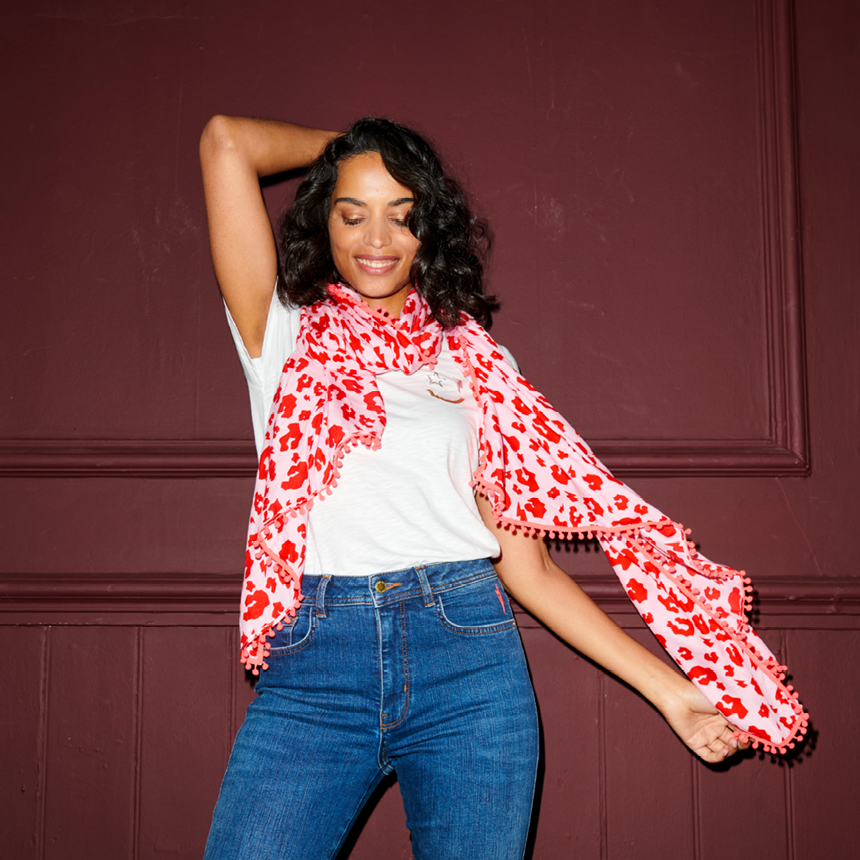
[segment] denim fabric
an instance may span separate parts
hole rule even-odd
[[[385,774],[396,771],[411,833],[414,856],[420,860],[521,860],[531,812],[538,753],[537,712],[523,652],[509,603],[488,560],[419,567],[367,577],[306,577],[303,582],[305,598],[296,618],[273,639],[269,669],[260,673],[255,699],[237,736],[214,815],[205,860],[319,860],[334,857],[366,801]]]

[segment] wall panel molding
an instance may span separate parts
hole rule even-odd
[[[594,450],[620,476],[750,476],[805,475],[810,471],[808,435],[797,162],[792,0],[757,0],[755,7],[756,42],[758,58],[757,90],[759,119],[758,136],[762,210],[762,288],[765,296],[768,393],[768,438],[748,440],[591,440]],[[142,477],[153,478],[244,477],[253,475],[256,464],[251,443],[231,440],[53,440],[0,440],[0,477]]]
[[[0,441],[0,477],[57,477],[70,478],[93,477],[160,478],[252,477],[257,465],[253,441],[240,440],[54,440]]]
[[[245,440],[233,441],[209,440],[196,441],[108,440],[18,440],[0,442],[0,477],[63,478],[107,477],[122,478],[251,478],[255,473],[257,464],[253,443]],[[663,476],[763,476],[807,473],[807,464],[803,456],[773,441],[676,441],[600,440],[592,442],[595,452],[612,471],[620,477]]]
[[[771,441],[783,453],[774,455],[774,463],[794,456],[796,463],[785,471],[779,469],[773,474],[807,474],[809,462],[803,296],[800,239],[799,186],[797,156],[796,97],[795,93],[793,11],[791,0],[759,0],[756,7],[759,60],[759,91],[761,166],[763,217],[764,285],[767,311]]]
[[[143,616],[164,616],[164,624],[173,625],[187,623],[191,626],[233,625],[237,622],[241,584],[239,576],[176,574],[137,574],[96,576],[80,574],[0,574],[0,623],[123,624],[158,624],[158,620],[141,621]],[[764,622],[771,617],[845,618],[851,626],[860,626],[860,578],[806,578],[759,579],[755,584],[754,621]],[[578,583],[608,614],[638,618],[638,613],[614,576],[578,577]],[[535,627],[541,626],[519,608],[520,626]]]

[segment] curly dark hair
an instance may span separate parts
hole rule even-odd
[[[392,121],[379,118],[366,118],[356,121],[346,133],[331,140],[309,170],[290,209],[282,215],[277,233],[281,262],[278,292],[281,302],[306,306],[327,297],[327,283],[343,281],[335,266],[330,249],[328,223],[331,196],[337,179],[339,163],[365,152],[378,152],[391,177],[411,191],[415,200],[406,223],[420,244],[410,271],[411,281],[427,301],[434,317],[445,329],[459,324],[461,311],[469,314],[486,327],[497,304],[493,296],[483,295],[483,257],[488,245],[486,225],[474,216],[458,183],[446,175],[432,147],[416,132]]]

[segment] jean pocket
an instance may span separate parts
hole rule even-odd
[[[283,629],[276,632],[275,637],[270,640],[270,656],[283,656],[304,648],[312,641],[316,626],[316,616],[313,605],[306,599],[298,608],[294,617],[286,616],[282,621]]]
[[[448,629],[454,632],[467,635],[478,635],[499,632],[515,626],[512,612],[506,596],[497,577],[493,575],[461,585],[436,595],[436,611],[443,625]]]

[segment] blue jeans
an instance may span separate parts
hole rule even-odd
[[[534,696],[511,608],[489,561],[481,560],[418,567],[367,577],[306,577],[303,582],[304,601],[293,622],[273,639],[269,669],[260,673],[256,697],[236,738],[214,815],[204,860],[321,860],[335,857],[358,814],[384,775],[396,770],[416,860],[522,860],[531,813],[538,754],[538,728]]]

